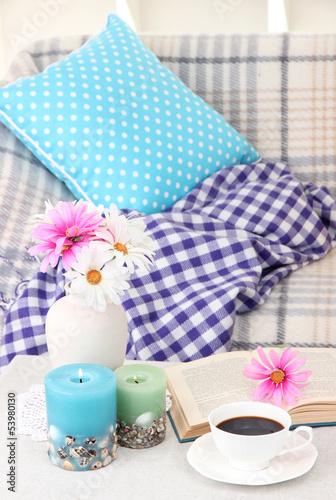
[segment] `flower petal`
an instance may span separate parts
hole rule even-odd
[[[58,210],[54,209],[48,211],[48,216],[54,225],[55,225],[64,231],[66,230],[66,224],[62,216],[59,212]]]
[[[269,354],[271,361],[276,369],[278,369],[280,364],[280,359],[278,354],[272,349],[269,352]]]
[[[72,248],[71,248],[68,250],[63,252],[63,260],[62,258],[64,268],[67,270],[67,271],[71,269],[73,263],[76,259],[76,256],[72,250]]]
[[[261,370],[266,370],[265,366],[260,363],[257,359],[253,358],[251,360],[252,365],[254,365],[254,366],[259,368]],[[272,368],[273,370],[273,367]]]
[[[73,203],[71,202],[63,202],[65,201],[61,202],[61,211],[63,215],[65,222],[68,227],[72,226],[72,223],[75,209]]]
[[[300,398],[302,397],[302,393],[301,392],[295,384],[288,380],[286,380],[286,387],[295,397]]]
[[[271,398],[273,395],[276,385],[277,384],[273,383],[268,394],[264,399],[263,401],[265,401]]]
[[[245,376],[248,378],[256,380],[263,380],[269,377],[263,373],[253,371],[247,370],[249,369],[244,369],[243,374]]]
[[[286,400],[288,404],[293,405],[295,404],[295,400],[288,384],[288,381],[284,381],[282,385],[283,395]]]
[[[287,348],[281,355],[280,364],[279,366],[281,370],[284,370],[285,366],[293,359],[299,354],[299,351],[292,351],[291,348]]]
[[[285,377],[289,380],[295,383],[296,382],[305,382],[312,373],[312,371],[308,370],[307,371],[303,371],[298,373],[295,373],[289,374]]]
[[[274,390],[273,397],[274,404],[277,406],[281,406],[282,400],[282,384],[276,384],[276,386]]]
[[[256,387],[253,392],[253,400],[255,401],[259,401],[267,396],[273,384],[271,380],[267,379]]]
[[[42,243],[34,246],[27,250],[30,255],[36,255],[38,254],[54,248],[54,245],[49,243]]]
[[[267,357],[265,353],[261,347],[259,345],[257,348],[257,351],[261,360],[264,364],[270,368],[274,368],[273,367]]]
[[[305,356],[294,361],[288,365],[287,366],[285,370],[286,375],[290,374],[296,371],[304,365],[306,361],[306,360]]]
[[[40,268],[41,272],[46,272],[47,269],[49,264],[50,264],[50,259],[52,252],[51,252],[47,254],[42,261]],[[56,266],[51,266],[54,267]]]

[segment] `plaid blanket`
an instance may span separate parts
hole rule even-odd
[[[123,304],[127,314],[129,326],[128,358],[147,360],[176,360],[187,361],[230,349],[236,313],[248,311],[265,302],[274,286],[292,271],[321,258],[336,244],[336,203],[326,188],[318,188],[311,184],[304,186],[297,180],[286,165],[269,163],[254,165],[240,165],[216,172],[166,212],[147,216],[146,221],[149,235],[154,239],[156,255],[155,264],[150,273],[136,272],[133,276],[130,290],[124,295]],[[61,266],[44,273],[37,272],[22,295],[9,309],[6,316],[6,326],[1,349],[0,363],[3,367],[17,354],[39,354],[47,351],[44,329],[45,317],[49,308],[63,293],[64,278]]]

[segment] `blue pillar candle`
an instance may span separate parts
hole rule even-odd
[[[109,464],[116,458],[117,441],[116,434],[117,403],[116,390],[116,377],[113,371],[101,365],[82,363],[84,364],[71,364],[58,367],[47,374],[44,381],[45,385],[49,448],[48,453],[52,463],[67,470],[76,470],[80,471],[100,468]]]

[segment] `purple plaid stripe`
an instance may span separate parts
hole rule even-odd
[[[285,164],[238,165],[212,175],[166,212],[147,216],[146,221],[149,235],[155,240],[155,264],[150,273],[134,273],[131,288],[122,300],[129,320],[128,357],[146,360],[190,360],[230,349],[232,332],[236,313],[245,312],[263,303],[278,281],[303,265],[321,258],[335,245],[336,227],[336,203],[326,189],[308,185],[305,189],[294,177]],[[6,365],[16,353],[45,353],[44,318],[49,306],[62,294],[63,279],[61,268],[37,275],[28,286],[24,294],[12,307],[8,315],[1,355],[1,364]]]
[[[32,279],[20,297],[11,307],[6,315],[5,324],[5,332],[2,342],[0,360],[0,368],[6,365],[18,354],[30,354],[35,355],[47,352],[45,333],[45,317],[51,305],[64,294],[64,288],[63,269],[60,265],[57,269],[49,269],[48,273],[44,273],[38,272]]]

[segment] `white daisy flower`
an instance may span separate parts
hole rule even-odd
[[[72,269],[64,274],[71,282],[70,287],[68,289],[70,293],[85,298],[85,307],[91,307],[97,311],[104,312],[106,308],[106,303],[121,303],[120,297],[130,286],[126,280],[129,278],[129,270],[125,267],[121,267],[117,264],[116,260],[110,261],[111,256],[103,249],[100,243],[95,242],[91,242],[89,247],[84,247],[81,253],[77,254],[77,261],[73,263]]]
[[[126,265],[130,272],[133,273],[136,267],[143,270],[148,269],[153,262],[154,252],[152,248],[153,244],[153,240],[144,233],[146,226],[142,217],[134,218],[128,218],[124,215],[119,215],[118,210],[115,204],[111,204],[109,211],[105,210],[105,220],[104,227],[98,228],[95,232],[97,239],[101,239],[100,244],[115,258],[116,264],[120,267]],[[130,217],[133,217],[135,212],[131,212]]]

